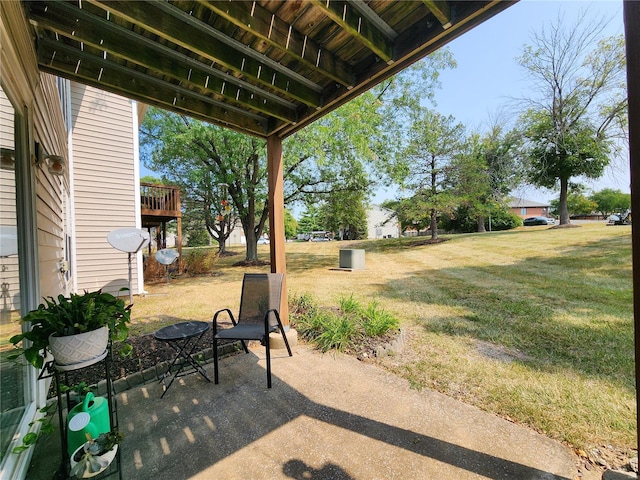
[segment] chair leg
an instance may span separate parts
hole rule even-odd
[[[289,343],[284,330],[282,326],[280,324],[280,331],[282,335],[284,342],[288,352],[289,356],[292,356],[292,351],[291,351]]]
[[[217,384],[219,380],[218,375],[218,344],[217,340],[214,334],[213,341],[213,348],[214,370],[214,383]]]
[[[268,388],[271,388],[272,384],[271,374],[270,353],[270,341],[268,333],[265,340],[266,352],[267,374],[267,384]]]
[[[246,353],[248,354],[249,352],[245,341],[244,340],[240,340],[243,348],[245,352]]]

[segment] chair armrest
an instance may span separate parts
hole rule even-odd
[[[217,333],[218,329],[217,324],[217,320],[220,313],[226,312],[231,320],[233,325],[237,325],[236,321],[233,314],[229,308],[225,308],[225,309],[218,310],[214,315],[213,319],[214,335]]]
[[[276,318],[277,324],[282,329],[282,325],[278,309],[269,309],[265,314],[264,320],[265,322],[265,332],[269,332],[271,329],[270,330],[269,320],[269,316],[272,312],[274,314]]]

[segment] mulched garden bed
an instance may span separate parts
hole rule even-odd
[[[115,381],[149,369],[166,362],[171,362],[175,357],[176,353],[167,343],[156,340],[152,334],[141,335],[129,337],[127,341],[133,348],[132,354],[128,357],[124,358],[117,354],[113,353],[111,364],[112,380]],[[362,338],[359,343],[348,349],[345,353],[354,356],[363,361],[372,360],[384,353],[386,348],[401,335],[397,332],[374,338]],[[100,363],[81,369],[83,370],[68,372],[68,382],[69,386],[84,382],[90,385],[95,384],[104,378],[104,363]],[[210,329],[200,341],[199,346],[205,349],[212,347],[212,332]],[[52,384],[50,395],[55,396]]]

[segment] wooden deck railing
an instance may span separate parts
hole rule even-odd
[[[180,209],[180,187],[140,183],[140,190],[141,208],[143,215],[171,216],[176,217],[181,216]]]

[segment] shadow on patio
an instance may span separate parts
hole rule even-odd
[[[573,455],[563,446],[533,432],[434,392],[410,390],[406,382],[382,370],[347,356],[322,355],[304,346],[296,346],[293,359],[281,350],[272,351],[273,389],[267,390],[262,350],[252,350],[250,355],[240,354],[222,359],[220,365],[220,384],[207,383],[199,374],[180,378],[161,400],[162,386],[154,382],[120,393],[117,398],[120,426],[125,435],[122,445],[123,479],[197,479],[408,479],[423,478],[443,480],[452,479],[573,479],[577,475]],[[212,364],[206,368],[212,379]]]

